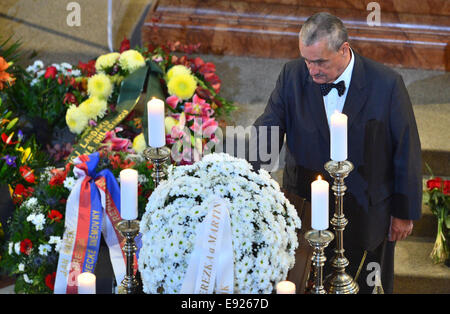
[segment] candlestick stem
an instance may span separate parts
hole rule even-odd
[[[355,294],[359,292],[359,287],[352,277],[346,273],[345,269],[349,263],[348,259],[344,256],[343,233],[348,222],[343,211],[343,198],[347,188],[344,183],[344,180],[353,169],[353,164],[348,161],[330,161],[325,164],[325,170],[327,170],[334,179],[332,187],[335,197],[335,213],[330,223],[333,227],[335,232],[335,254],[331,262],[333,269],[333,273],[328,276],[325,280],[325,287],[329,293],[336,294]]]
[[[326,294],[323,284],[323,267],[325,264],[326,258],[324,252],[324,250],[333,239],[334,237],[333,233],[327,230],[309,230],[305,235],[306,239],[313,248],[312,264],[314,268],[314,283],[313,288],[311,292],[313,294]]]
[[[165,146],[161,147],[156,147],[158,148],[149,147],[145,149],[143,154],[146,159],[151,162],[154,166],[154,170],[152,174],[153,179],[155,184],[155,189],[159,184],[160,182],[166,178],[165,167],[164,165],[170,156],[170,149]]]
[[[135,244],[135,238],[139,231],[139,220],[121,220],[116,226],[117,230],[126,238],[126,242],[123,248],[124,254],[125,252],[127,262],[126,269],[126,274],[119,288],[119,294],[134,294],[138,293],[139,283],[136,278],[134,272],[134,259],[137,248]]]

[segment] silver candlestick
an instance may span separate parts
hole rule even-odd
[[[135,238],[139,231],[139,220],[123,220],[116,224],[117,230],[126,238],[126,242],[123,249],[127,258],[126,274],[119,287],[118,286],[119,294],[134,294],[138,293],[139,283],[136,278],[134,272],[134,259],[137,248],[135,242]]]
[[[332,187],[335,197],[335,213],[330,223],[333,227],[335,232],[336,246],[334,251],[335,255],[331,261],[331,265],[334,270],[325,280],[325,287],[329,294],[357,294],[359,291],[359,286],[345,270],[349,263],[348,259],[344,256],[343,233],[348,222],[343,213],[343,197],[347,188],[344,183],[344,180],[354,168],[352,163],[348,161],[330,161],[325,164],[325,169],[331,176],[334,180]]]
[[[166,178],[165,167],[166,162],[169,158],[171,153],[169,148],[165,146],[157,148],[149,147],[145,149],[143,153],[144,157],[154,165],[154,171],[152,175],[155,185],[155,189],[159,184],[160,182]]]
[[[312,264],[314,267],[314,283],[313,288],[311,292],[313,294],[326,294],[323,284],[323,267],[325,264],[326,258],[324,252],[324,250],[328,245],[334,238],[333,233],[327,230],[311,230],[305,233],[305,237],[313,249]]]

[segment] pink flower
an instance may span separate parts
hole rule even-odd
[[[184,110],[187,114],[191,114],[193,115],[210,117],[213,112],[210,105],[203,99],[197,96],[197,94],[194,94],[192,103],[190,102],[185,103],[185,107]]]
[[[166,99],[166,103],[173,109],[176,109],[177,106],[180,101],[180,100],[177,96],[173,95],[174,96],[171,96]]]
[[[115,130],[107,132],[104,140],[102,143],[102,147],[107,149],[109,151],[117,151],[128,152],[130,147],[133,145],[129,139],[120,138],[116,136],[116,133],[122,131],[122,128],[117,127],[119,128],[115,128]]]
[[[211,137],[217,129],[218,125],[218,122],[213,118],[206,117],[202,118],[196,118],[195,117],[193,125],[189,128],[193,131],[198,134],[202,134],[203,139],[204,138],[211,138]]]

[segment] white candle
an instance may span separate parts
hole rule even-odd
[[[164,102],[159,99],[154,98],[149,101],[147,105],[148,117],[148,132],[149,146],[154,147],[152,148],[157,148],[165,146],[166,142],[165,137],[165,126],[164,122],[165,118],[165,111]]]
[[[122,219],[129,220],[133,220],[137,219],[138,211],[138,172],[133,169],[123,169],[120,173],[121,209],[121,215]]]
[[[348,120],[346,115],[337,111],[333,113],[330,119],[330,150],[331,160],[336,161],[345,161],[347,158],[347,120]]]
[[[77,278],[78,288],[78,294],[95,294],[96,292],[96,276],[91,273],[85,272],[80,274]]]
[[[312,229],[317,230],[324,230],[328,229],[329,225],[329,186],[328,181],[322,180],[321,176],[318,176],[318,179],[311,183],[311,223]]]
[[[296,287],[294,283],[289,281],[282,281],[278,283],[276,287],[277,294],[295,294],[296,292]]]

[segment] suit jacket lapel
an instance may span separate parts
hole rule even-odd
[[[307,105],[310,111],[312,118],[315,122],[321,134],[328,144],[330,140],[329,128],[324,104],[323,97],[320,90],[320,86],[313,81],[309,74],[306,79],[306,89],[304,89],[308,91],[307,101]]]
[[[358,114],[363,107],[368,97],[368,93],[364,92],[365,88],[365,70],[360,56],[354,53],[355,60],[353,72],[351,81],[349,89],[343,109],[343,113],[347,115],[348,119],[348,128],[349,130]]]

